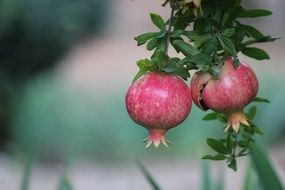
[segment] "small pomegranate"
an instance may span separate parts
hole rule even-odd
[[[228,120],[225,130],[226,132],[231,126],[235,132],[239,132],[240,123],[249,126],[248,120],[243,113],[243,109],[246,105],[250,103],[257,94],[258,90],[258,81],[254,72],[246,63],[240,61],[240,65],[236,68],[234,67],[232,58],[227,58],[222,66],[221,71],[219,78],[216,78],[211,75],[207,73],[203,73],[199,72],[195,73],[191,81],[191,93],[194,103],[203,110],[211,109],[218,112],[223,113],[227,116]]]
[[[130,116],[135,122],[149,130],[149,137],[143,142],[147,142],[146,146],[147,148],[153,143],[157,148],[161,141],[166,146],[168,146],[165,136],[166,131],[176,126],[185,120],[189,113],[191,108],[192,101],[189,87],[187,85],[184,81],[175,75],[159,72],[149,72],[134,82],[132,84],[128,90],[126,96],[126,107]]]

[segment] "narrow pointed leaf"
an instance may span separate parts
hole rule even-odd
[[[135,38],[136,42],[137,40],[137,44],[138,46],[142,45],[152,38],[156,37],[157,35],[157,33],[155,32],[149,32],[151,33],[146,33],[138,36],[136,37]]]
[[[247,34],[251,36],[252,38],[257,39],[262,39],[264,36],[260,31],[253,27],[248,25],[244,25],[240,24],[241,27],[245,30]]]
[[[283,188],[280,180],[277,175],[277,174],[272,166],[271,162],[268,157],[264,149],[261,145],[256,143],[257,144],[253,144],[254,152],[251,156],[252,162],[253,164],[260,181],[264,190],[282,190],[285,188]]]
[[[220,160],[224,160],[228,158],[224,155],[222,154],[217,154],[215,155],[206,155],[201,158],[203,159],[216,160],[216,161]]]
[[[253,119],[254,118],[256,114],[257,108],[256,106],[252,106],[248,111],[247,116],[249,119]]]
[[[211,190],[211,184],[210,171],[208,162],[204,162],[206,161],[202,162],[202,180],[203,178],[202,183],[202,189],[205,190]]]
[[[261,60],[270,59],[269,55],[263,50],[258,48],[252,47],[246,47],[248,48],[244,48],[242,51],[243,54],[249,57],[253,58],[257,60]]]
[[[172,43],[174,43],[174,45],[176,45],[179,50],[185,55],[195,55],[200,53],[200,51],[190,44],[187,43],[181,40],[176,40]]]
[[[259,97],[255,97],[253,100],[253,102],[257,102],[266,103],[270,103],[270,101],[268,99]]]
[[[209,138],[207,139],[207,143],[212,149],[221,154],[226,154],[227,152],[227,150],[225,146],[222,142],[215,139]]]
[[[162,30],[166,30],[166,27],[164,21],[160,15],[153,13],[151,13],[150,16],[153,24],[157,26],[158,28]]]
[[[245,176],[244,175],[243,186],[243,190],[251,190],[253,189],[253,185],[252,170],[252,163],[251,163],[249,164],[248,164]]]
[[[160,190],[160,187],[159,186],[152,176],[143,164],[138,160],[136,160],[136,162],[140,170],[145,177],[152,188],[154,190]]]
[[[217,118],[218,113],[217,112],[213,112],[211,113],[210,113],[204,116],[202,119],[203,120],[207,121],[212,120],[216,120]]]
[[[253,18],[257,17],[268,16],[272,14],[272,12],[268,10],[262,9],[251,9],[249,10],[244,10],[241,14],[240,13],[238,17],[241,18]]]

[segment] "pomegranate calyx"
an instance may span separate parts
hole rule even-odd
[[[228,120],[224,131],[227,132],[232,126],[232,128],[237,134],[239,131],[240,125],[241,123],[248,127],[250,127],[250,125],[248,121],[248,119],[243,112],[244,111],[238,111],[233,113],[227,114]]]
[[[149,148],[153,143],[155,147],[158,148],[160,144],[161,143],[167,147],[172,143],[165,138],[165,132],[167,131],[163,130],[155,129],[157,130],[150,130],[148,138],[144,139],[143,143],[144,142],[146,142],[146,148]]]

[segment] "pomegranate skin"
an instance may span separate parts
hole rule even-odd
[[[238,133],[241,123],[247,126],[250,126],[248,119],[243,113],[243,109],[246,105],[250,103],[257,94],[258,90],[258,81],[252,69],[244,62],[240,62],[240,65],[236,68],[234,67],[232,58],[227,58],[222,66],[221,71],[219,78],[215,78],[207,73],[203,73],[199,72],[195,73],[191,81],[191,92],[193,99],[194,103],[203,110],[211,109],[217,112],[222,113],[226,115],[228,120],[225,127],[225,132],[231,128],[237,133]]]
[[[167,130],[176,126],[185,120],[190,112],[192,101],[189,88],[185,82],[177,76],[165,73],[155,72],[149,72],[143,76],[139,79],[132,83],[127,92],[125,102],[126,100],[126,107],[129,115],[135,122],[149,130],[149,134],[147,146],[149,146],[152,142],[156,146],[158,146],[161,140],[166,146],[164,135]]]
[[[203,90],[202,98],[206,106],[210,108],[215,111],[227,114],[239,111],[243,109],[246,105],[250,103],[257,94],[258,90],[258,81],[254,72],[246,63],[242,62],[240,64],[237,68],[235,68],[231,59],[227,59],[224,64],[221,71],[219,79],[215,80],[209,80],[207,84]]]
[[[191,96],[193,101],[198,107],[204,111],[208,110],[208,108],[204,103],[202,100],[202,92],[205,86],[212,77],[209,73],[204,73],[198,72],[193,75],[190,86],[191,86]]]

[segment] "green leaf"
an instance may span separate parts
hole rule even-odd
[[[203,120],[207,121],[212,120],[216,120],[217,118],[218,113],[217,112],[213,112],[211,113],[210,113],[204,116],[202,119]]]
[[[152,50],[156,47],[158,40],[159,39],[154,38],[152,39],[147,43],[147,48],[146,46],[147,50],[151,51]]]
[[[197,31],[202,34],[210,33],[212,29],[213,24],[212,23],[210,18],[199,18],[194,22],[194,26],[193,27],[195,31]]]
[[[200,53],[200,51],[191,45],[187,43],[186,43],[182,40],[176,40],[173,42],[176,47],[177,45],[177,47],[183,54],[187,56],[188,55],[195,55]]]
[[[167,63],[162,69],[164,72],[171,73],[175,71],[177,66],[176,62],[171,59],[169,59],[169,61]]]
[[[220,35],[218,35],[218,37],[219,41],[225,52],[233,56],[236,56],[236,52],[234,43],[231,41],[232,40],[228,38]]]
[[[241,27],[246,31],[248,35],[255,39],[260,39],[264,37],[264,36],[260,31],[253,27],[252,26],[240,24]]]
[[[165,53],[165,52],[157,48],[151,58],[152,62],[156,63],[157,69],[158,70],[162,70],[163,66],[164,68],[165,66],[166,65],[168,61],[168,57]]]
[[[142,69],[140,70],[139,71],[135,76],[133,80],[133,82],[137,80],[147,72],[147,70]]]
[[[267,103],[271,103],[270,102],[268,99],[259,97],[255,97],[253,100],[253,102]]]
[[[252,120],[255,116],[256,114],[257,107],[255,106],[253,106],[248,110],[247,117]]]
[[[236,20],[236,19],[238,16],[243,10],[243,8],[239,5],[235,5],[237,6],[233,6],[226,10],[227,11],[224,15],[222,19],[222,26],[226,26],[227,24],[231,24],[232,21]],[[227,1],[227,2],[232,3],[234,2]],[[235,1],[234,3],[236,3]],[[239,2],[238,4],[240,4]]]
[[[177,38],[181,36],[182,34],[183,36],[184,30],[174,30],[171,34],[172,39],[173,38]]]
[[[237,171],[237,163],[235,158],[232,158],[229,162],[228,167],[234,170],[235,171]]]
[[[186,78],[190,78],[190,74],[188,70],[187,69],[183,67],[183,65],[178,64],[176,69],[175,74],[186,80],[188,79]]]
[[[151,13],[150,16],[153,24],[157,26],[158,28],[162,30],[166,30],[165,22],[164,21],[160,15],[153,13]]]
[[[227,122],[227,117],[223,114],[219,114],[218,113],[217,118],[220,122],[225,123]]]
[[[168,31],[163,31],[165,30],[158,32],[156,36],[156,38],[162,38],[166,36],[167,32]]]
[[[205,73],[208,72],[209,72],[210,68],[210,66],[208,65],[197,65],[198,68]]]
[[[210,138],[208,138],[207,141],[207,143],[212,149],[221,154],[225,154],[227,153],[227,149],[226,148],[222,142],[218,140]]]
[[[227,151],[230,152],[231,152],[233,147],[233,143],[232,138],[230,133],[227,133],[226,142]]]
[[[197,65],[206,65],[211,63],[210,59],[212,58],[210,57],[208,57],[208,56],[201,53],[194,55],[193,58],[193,62]]]
[[[140,35],[136,37],[135,38],[136,42],[137,40],[137,44],[138,46],[142,45],[152,38],[156,37],[157,33],[158,32],[151,32],[147,33]]]
[[[220,74],[221,70],[221,66],[219,65],[217,66],[211,66],[210,68],[210,72],[214,77],[218,77]]]
[[[201,158],[203,159],[216,160],[216,161],[220,160],[224,160],[228,158],[224,155],[222,154],[217,154],[215,155],[206,155]]]
[[[210,171],[208,162],[204,161],[203,163],[202,161],[202,176],[203,174],[202,178],[203,176],[202,184],[201,184],[203,188],[201,189],[206,190],[211,190],[211,184]]]
[[[235,31],[235,28],[229,28],[225,29],[222,33],[222,35],[226,37],[230,37],[234,35]]]
[[[235,30],[236,30],[234,35],[231,37],[236,43],[240,43],[244,40],[246,33],[246,31],[242,27],[238,25],[239,26],[236,26]]]
[[[185,31],[184,30],[183,35],[186,36],[189,40],[194,41],[199,38],[199,34],[195,31]]]
[[[247,168],[246,171],[246,173],[243,179],[243,190],[250,190],[254,189],[253,186],[252,170],[252,163],[251,163],[245,168]]]
[[[222,26],[226,26],[225,25],[228,21],[230,17],[230,15],[227,11],[222,18]]]
[[[160,187],[159,186],[152,176],[143,164],[138,160],[136,160],[136,162],[140,170],[144,176],[147,180],[148,182],[151,186],[153,190],[160,190]]]
[[[271,162],[268,157],[265,151],[261,145],[257,143],[253,145],[254,153],[252,154],[251,155],[252,162],[254,166],[260,182],[264,190],[283,190],[282,184],[277,174],[272,166]]]
[[[258,134],[260,135],[264,135],[264,132],[259,128],[255,126],[254,128],[253,126],[254,131]]]
[[[203,54],[208,55],[206,56],[211,56],[213,52],[217,51],[217,39],[214,37],[210,39],[211,40],[206,41],[204,45],[202,50],[201,50]]]
[[[154,63],[150,60],[146,59],[141,59],[143,60],[138,60],[137,62],[137,66],[141,69],[145,69],[143,68],[148,69],[149,69],[153,67]]]
[[[140,70],[136,75],[133,80],[134,81],[135,81],[145,74],[147,72],[153,70],[155,66],[154,64],[155,63],[150,60],[146,59],[141,59],[143,60],[139,60],[137,61],[137,65],[140,69]]]
[[[238,154],[237,156],[247,155],[249,153],[244,153],[248,151],[248,147],[241,149]]]
[[[245,10],[238,15],[239,18],[253,18],[257,17],[268,16],[272,14],[272,12],[268,10],[262,9],[251,9],[249,10]]]
[[[166,45],[166,38],[160,38],[157,43],[157,49],[163,52],[165,51]]]
[[[269,55],[263,50],[258,48],[252,47],[247,47],[243,49],[242,48],[242,53],[247,56],[258,60],[270,59]]]
[[[209,34],[205,34],[207,35],[198,36],[200,37],[196,38],[194,43],[195,47],[199,48],[197,47],[199,47],[212,38],[213,37]]]
[[[239,148],[240,147],[244,148],[248,146],[248,144],[246,140],[242,140],[238,141]]]

